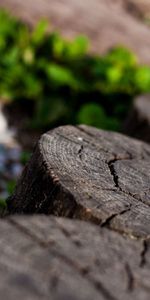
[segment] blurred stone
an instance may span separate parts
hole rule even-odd
[[[1,98],[0,101],[0,144],[5,145],[3,144],[7,145],[6,144],[10,146],[15,144],[16,143],[14,138],[15,132],[15,130],[11,128],[8,128],[8,125],[7,120],[4,114],[3,113],[3,105],[1,101]]]
[[[130,13],[137,17],[139,17],[144,20],[146,21],[146,19],[150,17],[150,1],[148,0],[126,0],[128,1],[120,0],[124,3],[123,4],[129,12]]]
[[[133,104],[133,107],[124,125],[124,132],[127,133],[127,134],[145,141],[150,143],[150,94],[146,95],[143,95],[136,98]]]
[[[18,0],[0,0],[0,6],[7,8],[22,19],[31,25],[35,25],[41,17],[45,17],[49,19],[51,24],[52,24],[51,29],[57,29],[65,36],[71,38],[79,34],[85,34],[91,39],[91,51],[98,53],[103,53],[117,44],[121,44],[126,46],[136,52],[141,62],[150,64],[150,28],[145,24],[141,22],[141,18],[146,18],[150,12],[150,5],[149,0],[105,0],[90,0],[86,1],[68,0],[37,0],[36,2],[28,0],[24,1]]]
[[[14,137],[14,132],[8,127],[7,120],[4,115],[2,109],[2,105],[0,102],[0,199],[6,199],[9,195],[9,193],[7,187],[9,181],[13,181],[17,179],[20,175],[23,167],[20,162],[21,152],[21,148],[16,141]]]
[[[11,169],[12,173],[12,174],[14,177],[15,178],[20,176],[22,171],[22,167],[23,168],[21,164],[19,162],[14,164],[13,164]]]
[[[1,199],[5,199],[9,196],[9,192],[8,191],[7,186],[9,182],[17,180],[18,178],[21,174],[23,167],[21,163],[20,162],[21,149],[9,148],[8,145],[0,145],[0,197]],[[16,149],[16,154],[14,157],[14,153]]]

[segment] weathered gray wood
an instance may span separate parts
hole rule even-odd
[[[7,8],[22,19],[30,24],[34,24],[42,17],[48,17],[51,23],[51,27],[61,31],[62,34],[70,38],[82,33],[87,35],[91,41],[91,50],[97,53],[102,53],[107,50],[116,45],[125,45],[135,51],[142,62],[150,64],[150,31],[147,25],[144,24],[132,15],[132,12],[136,10],[140,15],[141,7],[149,0],[141,0],[142,4],[137,6],[133,0],[86,0],[82,1],[72,0],[36,0],[36,6],[34,1],[28,0],[24,1],[20,0],[0,0],[0,6]],[[148,13],[150,10],[150,5],[147,5],[146,10]]]
[[[134,240],[128,239],[113,231],[80,221],[73,221],[57,218],[43,216],[25,217],[13,217],[0,221],[0,299],[14,300],[19,299],[25,300],[30,299],[73,300],[99,300],[103,299],[114,300],[149,300],[150,296],[150,242],[147,240]]]
[[[55,129],[47,133],[42,136],[28,165],[25,169],[14,194],[8,201],[8,208],[10,213],[40,213],[53,214],[57,216],[65,216],[71,218],[75,218],[93,222],[131,236],[142,237],[148,237],[150,234],[150,147],[148,144],[138,141],[117,133],[103,131],[86,126],[72,127],[74,126],[63,126]]]
[[[133,104],[133,107],[125,123],[124,128],[124,132],[134,137],[139,138],[145,141],[150,143],[150,96],[149,94],[147,95],[140,96],[136,98]]]

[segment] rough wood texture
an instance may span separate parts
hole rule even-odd
[[[63,126],[55,129],[47,133],[42,136],[28,165],[25,169],[16,189],[15,193],[8,202],[8,208],[10,213],[40,213],[53,214],[57,216],[65,216],[71,218],[75,218],[93,222],[100,225],[131,236],[142,237],[147,238],[150,234],[150,147],[148,144],[138,141],[117,133],[103,131],[86,126],[72,127],[74,126]]]
[[[20,299],[25,300],[29,299],[36,300],[40,299],[63,300],[122,300],[149,300],[150,294],[150,240],[131,240],[123,237],[119,234],[104,228],[100,228],[87,223],[79,221],[73,221],[57,218],[43,216],[25,217],[21,217],[13,217],[0,221],[0,298],[10,300]]]
[[[34,1],[28,0],[24,1],[20,0],[0,0],[0,6],[10,9],[14,13],[30,24],[35,24],[39,18],[44,17],[49,18],[53,26],[61,31],[65,36],[70,37],[76,36],[76,34],[82,33],[88,35],[92,43],[92,49],[98,53],[102,53],[111,47],[117,44],[123,44],[134,50],[138,55],[142,62],[150,64],[150,32],[149,27],[144,24],[133,16],[135,11],[140,14],[141,9],[138,7],[143,7],[148,0],[141,0],[142,4],[137,6],[135,0],[86,0],[82,1],[72,0],[38,0]],[[146,5],[146,12],[150,11],[150,6]]]
[[[143,140],[150,143],[150,95],[142,95],[144,96],[140,96],[134,100],[133,108],[125,123],[124,128],[124,132],[128,133],[130,135]]]

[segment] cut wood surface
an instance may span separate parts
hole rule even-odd
[[[136,98],[133,104],[133,107],[125,123],[124,130],[126,133],[137,138],[139,138],[145,141],[150,143],[150,96],[149,94],[147,95],[143,95]]]
[[[86,34],[91,39],[91,50],[97,53],[103,53],[111,47],[117,44],[125,45],[136,52],[142,62],[150,64],[150,28],[146,25],[133,15],[142,15],[147,16],[150,11],[150,5],[148,4],[148,0],[139,1],[135,0],[86,0],[82,1],[72,0],[38,0],[34,1],[28,0],[24,1],[18,0],[0,0],[0,7],[8,8],[12,12],[23,20],[33,25],[42,17],[46,17],[51,21],[52,27],[62,32],[62,34],[70,38],[75,36],[80,33]]]
[[[24,171],[14,194],[8,201],[8,208],[10,213],[38,213],[53,214],[57,216],[62,216],[90,221],[103,227],[107,227],[113,230],[129,236],[148,238],[150,235],[150,146],[147,144],[120,134],[111,132],[104,131],[83,125],[78,127],[66,126],[57,128],[43,135],[39,141],[31,159]]]
[[[150,244],[148,240],[132,240],[113,231],[80,221],[74,221],[45,216],[23,217],[11,217],[0,221],[0,299],[14,300],[18,299],[27,300],[49,299],[54,300],[137,300],[150,300]]]

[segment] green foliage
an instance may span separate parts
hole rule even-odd
[[[78,123],[86,124],[100,128],[104,128],[110,130],[108,129],[114,130],[118,130],[119,128],[119,124],[118,120],[113,117],[107,117],[103,108],[99,105],[95,103],[90,103],[83,105],[80,109],[79,114],[78,112],[77,119]]]
[[[137,59],[134,54],[121,46],[111,50],[104,56],[89,55],[87,51],[88,47],[88,41],[86,37],[82,36],[77,37],[72,41],[66,40],[57,33],[49,31],[49,25],[46,20],[42,20],[37,24],[36,28],[32,31],[24,24],[14,18],[4,11],[0,11],[0,98],[4,101],[26,101],[34,106],[34,114],[30,126],[34,127],[49,128],[60,124],[80,122],[108,129],[119,130],[123,119],[126,115],[133,97],[137,94],[150,91],[150,68],[146,66],[139,66]]]
[[[20,162],[23,166],[24,165],[29,161],[31,154],[29,151],[22,151],[21,153]]]
[[[150,87],[150,68],[146,66],[144,66],[142,67],[137,70],[135,79],[137,86],[142,90],[140,91],[145,92],[149,91]]]
[[[7,208],[6,207],[6,201],[4,199],[0,199],[0,210],[3,209]]]
[[[7,191],[10,196],[14,191],[16,183],[16,180],[9,180],[7,183]]]

